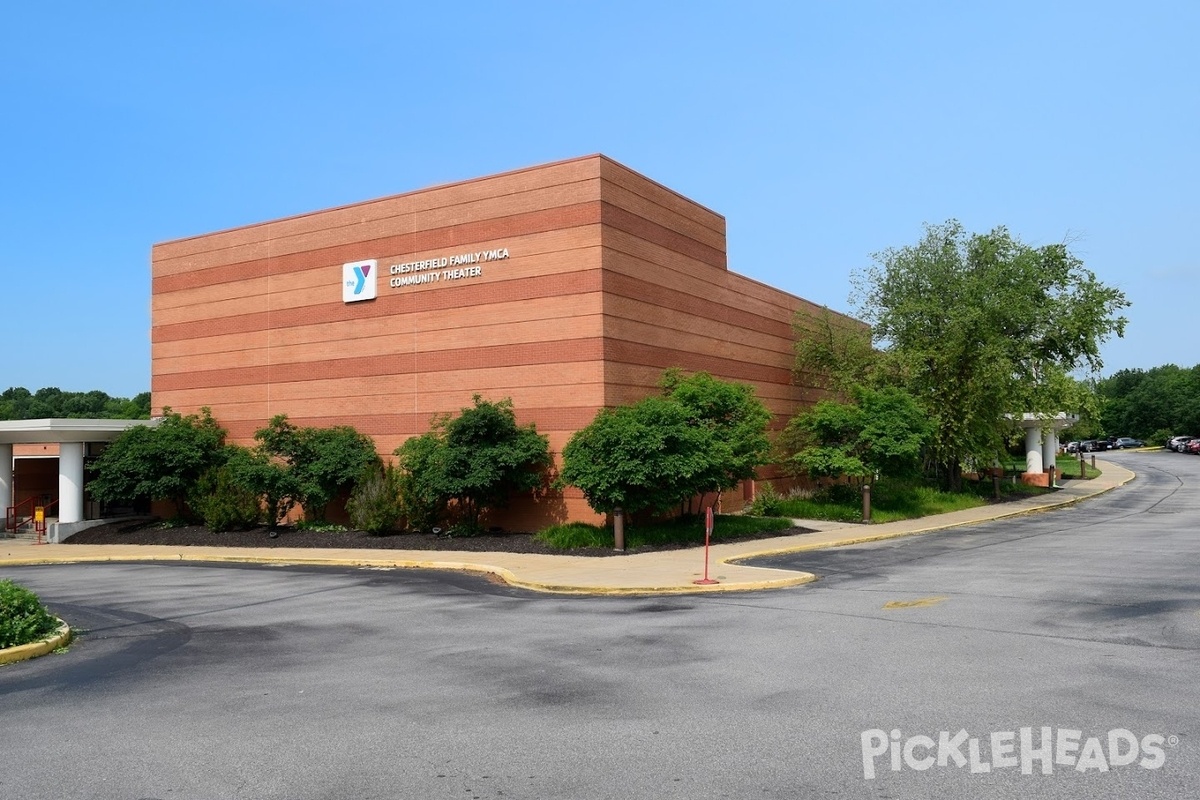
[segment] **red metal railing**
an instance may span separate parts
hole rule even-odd
[[[19,527],[33,518],[33,510],[36,505],[37,498],[32,496],[23,501],[15,505],[6,507],[5,531],[9,531],[16,532]],[[19,511],[23,506],[29,506],[27,516]]]

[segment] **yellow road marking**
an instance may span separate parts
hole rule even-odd
[[[904,601],[891,601],[884,604],[882,609],[901,609],[919,607],[926,607],[935,605],[949,599],[945,596],[936,596]]]

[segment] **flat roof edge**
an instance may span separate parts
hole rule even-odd
[[[160,421],[152,419],[99,419],[43,418],[41,419],[0,421],[0,444],[56,443],[110,440],[126,430],[139,425],[155,426]]]
[[[309,211],[192,235],[163,240],[153,244],[152,248],[194,240],[227,233],[264,227],[272,224],[301,219],[323,213],[342,210],[373,203],[397,199],[414,195],[429,191],[456,187],[493,179],[522,174],[536,170],[595,159],[603,159],[628,169],[614,160],[599,153],[592,154],[532,165],[515,169],[467,179],[434,184],[411,190]]]

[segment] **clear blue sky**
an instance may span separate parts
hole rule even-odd
[[[1089,267],[1132,300],[1126,337],[1105,347],[1105,370],[1200,362],[1195,310],[1182,307],[1200,296],[1200,57],[1200,3],[1020,2],[541,3],[261,2],[112,2],[8,3],[0,13],[0,292],[6,321],[0,387],[98,389],[123,397],[149,389],[149,252],[158,242],[600,151],[726,216],[731,269],[841,311],[852,311],[849,276],[883,248],[916,242],[925,223],[957,218],[977,232],[1002,224],[1035,246],[1070,239]]]

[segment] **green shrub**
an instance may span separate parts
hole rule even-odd
[[[400,501],[401,518],[405,520],[407,529],[413,531],[429,531],[436,527],[449,516],[448,504],[445,499],[427,491],[424,483],[412,472],[400,470],[397,481],[397,485]]]
[[[404,516],[404,507],[400,495],[401,473],[395,466],[388,464],[381,469],[377,468],[370,469],[358,480],[346,506],[351,522],[356,529],[377,535],[393,530]]]
[[[534,492],[544,485],[544,471],[552,464],[547,437],[537,433],[535,424],[518,425],[511,399],[489,402],[476,393],[472,406],[463,408],[457,417],[446,414],[435,416],[429,432],[406,440],[395,452],[401,469],[407,474],[401,495],[412,508],[406,510],[411,527],[428,528],[433,512],[443,513],[452,503],[455,529],[466,535],[481,531],[481,519],[487,511],[503,506],[514,494]]]
[[[27,644],[45,639],[59,627],[59,621],[44,608],[39,599],[34,593],[8,580],[0,580],[0,649]]]
[[[766,516],[770,517],[779,516],[783,513],[783,498],[776,490],[773,484],[767,483],[759,488],[754,499],[747,509],[748,513],[757,516]]]
[[[209,529],[217,532],[249,528],[258,524],[262,514],[261,504],[257,493],[241,484],[238,480],[233,469],[227,464],[202,474],[189,496],[189,505]]]
[[[1165,446],[1168,441],[1172,438],[1173,434],[1170,429],[1163,428],[1157,430],[1146,438],[1146,444],[1152,446]]]

